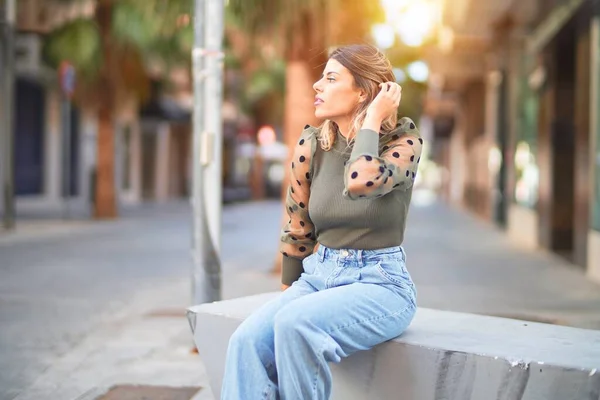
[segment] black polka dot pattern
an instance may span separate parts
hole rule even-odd
[[[295,263],[294,259],[300,261],[312,252],[316,244],[316,237],[313,224],[309,217],[308,210],[311,182],[311,159],[318,143],[316,137],[317,129],[307,125],[296,143],[290,170],[290,183],[286,201],[286,207],[289,217],[289,222],[282,228],[280,251],[284,256],[289,258],[289,263]],[[285,275],[287,260],[283,265]]]
[[[409,118],[402,118],[397,125],[397,131],[389,136],[379,137],[385,144],[377,154],[363,154],[359,156],[352,155],[350,161],[345,167],[346,173],[344,195],[350,199],[377,198],[385,195],[395,189],[406,190],[412,187],[421,154],[423,141],[420,137],[415,124]]]

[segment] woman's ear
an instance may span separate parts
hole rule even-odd
[[[367,93],[363,90],[361,89],[358,94],[359,96],[358,100],[359,104],[364,103],[367,99],[368,98]]]

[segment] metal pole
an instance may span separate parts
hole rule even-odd
[[[69,204],[71,192],[71,107],[70,100],[64,95],[63,104],[63,149],[64,153],[63,160],[63,218],[68,219],[70,213],[69,208]]]
[[[3,224],[6,229],[13,229],[15,222],[14,185],[14,161],[13,140],[14,130],[13,125],[14,113],[14,44],[15,0],[4,0],[2,18],[0,18],[0,31],[3,44],[1,50],[0,58],[2,63],[2,105],[0,127],[0,136],[3,137],[3,147],[4,153],[2,157],[4,161],[3,170],[3,195],[4,209]]]
[[[222,130],[221,114],[222,92],[222,46],[224,5],[223,0],[195,0],[195,37],[193,55],[194,104],[193,117],[193,188],[192,192],[193,224],[193,278],[192,291],[194,304],[221,300],[221,268],[219,255],[221,246],[220,240],[221,232],[221,174]]]

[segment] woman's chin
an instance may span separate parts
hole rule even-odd
[[[314,114],[317,119],[328,119],[328,115],[327,114],[323,112],[317,107],[315,110]]]

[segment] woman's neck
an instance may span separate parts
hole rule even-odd
[[[351,118],[337,118],[331,121],[335,122],[338,128],[339,133],[347,139],[348,139],[351,131]]]

